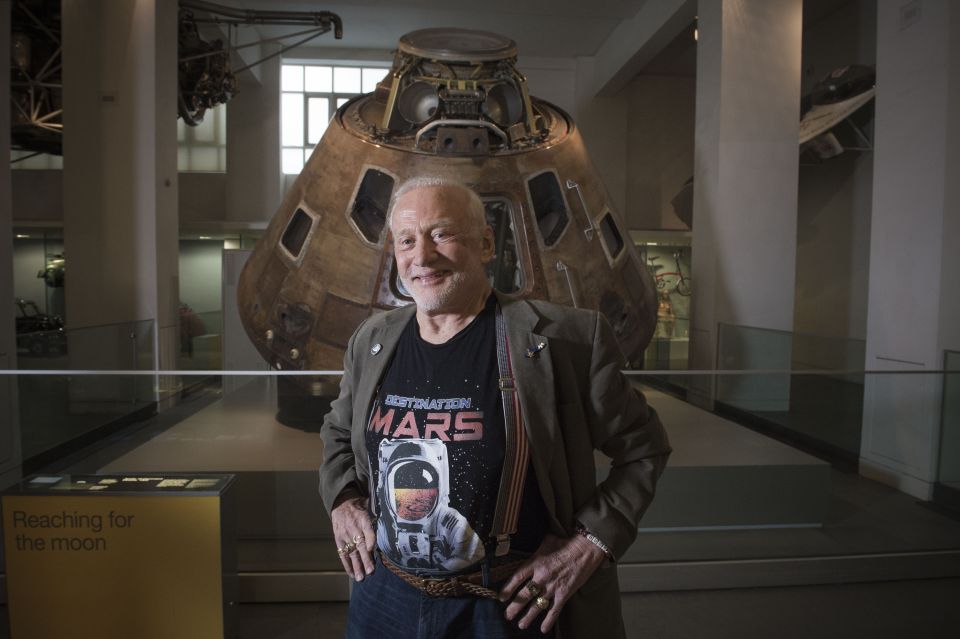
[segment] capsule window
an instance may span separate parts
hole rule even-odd
[[[289,253],[295,259],[299,259],[313,223],[313,218],[302,209],[298,207],[289,221],[281,239],[281,244]]]
[[[601,236],[611,260],[615,260],[624,249],[624,240],[611,213],[608,211],[602,218],[600,224]]]
[[[370,168],[366,171],[358,189],[352,206],[350,215],[357,228],[367,241],[374,244],[378,244],[386,221],[386,216],[390,198],[394,185],[394,178],[382,171]]]
[[[553,246],[558,240],[568,223],[569,216],[556,173],[548,171],[540,174],[528,180],[528,188],[533,208],[541,235],[546,246]]]
[[[519,261],[519,254],[514,230],[512,224],[510,203],[505,199],[484,199],[484,205],[487,223],[493,229],[495,248],[494,258],[486,264],[487,275],[494,289],[505,293],[512,293],[518,291],[522,288],[522,272]]]

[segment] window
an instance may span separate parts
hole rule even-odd
[[[281,239],[282,244],[294,259],[299,259],[304,245],[313,224],[313,218],[309,215],[301,208],[297,208],[286,229]]]
[[[394,185],[394,178],[382,171],[370,167],[365,173],[351,208],[351,216],[358,229],[367,241],[374,244],[379,244],[381,234],[385,225],[386,215]]]
[[[621,234],[611,213],[608,211],[603,216],[600,223],[601,237],[611,261],[614,261],[624,249],[624,242]]]
[[[222,104],[206,111],[201,123],[195,127],[188,126],[181,118],[177,120],[178,157],[177,162],[179,172],[226,172],[226,104]]]
[[[566,204],[556,174],[551,171],[545,171],[528,180],[528,187],[532,205],[540,232],[546,247],[551,247],[556,243],[568,223],[568,216]]]
[[[519,255],[511,219],[511,205],[507,200],[498,198],[483,199],[487,223],[492,227],[494,233],[495,251],[494,259],[487,263],[486,268],[488,278],[495,289],[505,293],[513,293],[522,289],[522,272],[519,262]]]
[[[322,65],[303,65],[283,64],[281,71],[281,163],[284,174],[298,175],[325,131],[330,120],[338,108],[357,95],[373,92],[377,84],[388,71],[387,65],[366,67]]]

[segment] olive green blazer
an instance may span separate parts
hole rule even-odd
[[[599,313],[541,301],[516,299],[497,293],[509,336],[511,358],[534,469],[550,518],[550,532],[560,536],[571,536],[578,522],[607,544],[615,557],[620,558],[635,539],[640,518],[653,499],[656,484],[670,452],[668,440],[656,413],[620,372],[625,362],[609,324]],[[340,395],[332,404],[321,431],[325,454],[320,470],[320,490],[327,512],[343,489],[353,483],[366,493],[370,468],[363,434],[374,396],[405,325],[414,315],[416,308],[412,305],[370,317],[356,330],[347,347]],[[563,637],[624,636],[615,563],[605,563],[569,601],[561,616],[559,628]],[[609,475],[598,484],[594,453],[597,449],[610,459]],[[534,357],[526,357],[528,347],[546,344]]]

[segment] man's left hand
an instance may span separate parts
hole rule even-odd
[[[509,603],[506,610],[506,619],[513,620],[519,616],[518,626],[522,629],[527,628],[544,610],[536,605],[537,597],[545,598],[550,606],[545,606],[546,614],[541,624],[541,632],[547,633],[556,622],[563,607],[573,593],[578,590],[607,558],[601,549],[583,537],[577,534],[565,539],[551,535],[547,535],[537,552],[516,571],[500,592],[500,601]]]

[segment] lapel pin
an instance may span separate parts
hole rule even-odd
[[[382,350],[382,346],[380,343],[376,343],[371,347],[370,352],[372,355],[376,355]]]
[[[545,342],[541,342],[535,346],[527,348],[526,351],[525,356],[530,359],[537,358],[539,354],[546,346]]]

